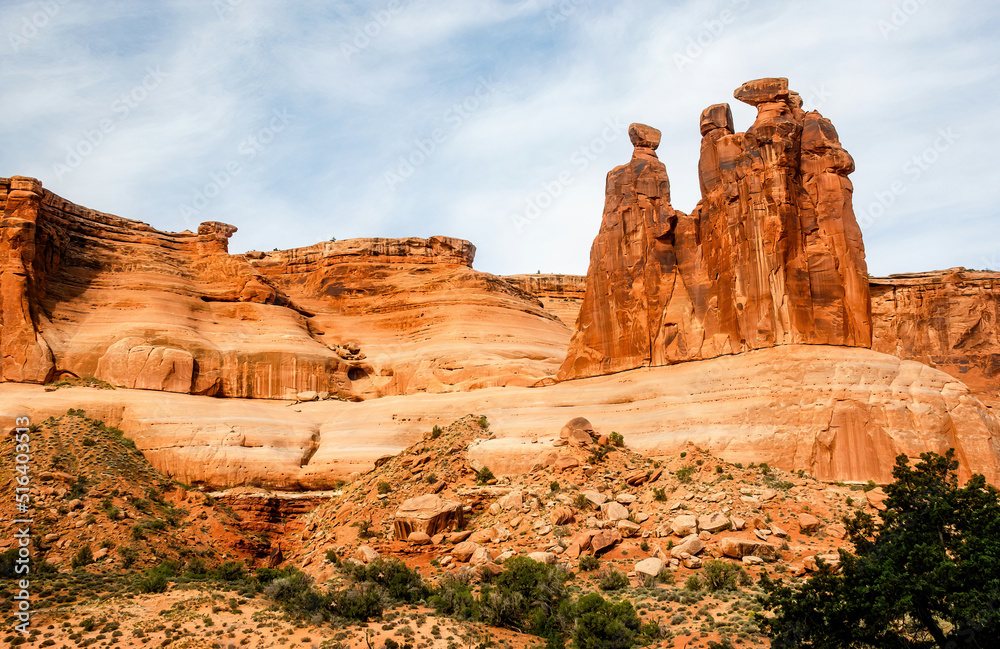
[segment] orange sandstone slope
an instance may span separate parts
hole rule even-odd
[[[43,189],[35,178],[0,179],[0,206],[5,211],[0,233],[1,381],[42,383],[67,376],[96,377],[118,386],[223,397],[289,399],[305,391],[351,399],[423,391],[437,392],[500,385],[528,385],[555,372],[564,354],[570,332],[532,296],[497,277],[471,269],[475,248],[468,242],[443,237],[397,240],[361,239],[275,253],[228,254],[228,240],[237,228],[214,222],[200,224],[198,232],[162,233],[143,223],[79,207]]]

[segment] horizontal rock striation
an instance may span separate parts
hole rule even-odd
[[[280,252],[229,255],[227,243],[237,228],[217,221],[200,224],[198,232],[164,233],[143,223],[79,207],[47,191],[35,178],[0,179],[0,254],[0,319],[0,381],[43,383],[63,377],[96,377],[116,386],[227,397],[293,399],[304,392],[353,399],[426,390],[441,391],[507,384],[528,385],[556,371],[569,336],[568,328],[544,310],[539,300],[499,278],[471,269],[475,248],[469,242],[448,237],[347,240]]]
[[[875,327],[873,349],[908,359],[916,360],[942,370],[962,381],[988,406],[1000,405],[1000,273],[953,268],[941,271],[900,275],[871,279],[872,308]]]

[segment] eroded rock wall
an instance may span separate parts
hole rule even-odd
[[[33,178],[0,179],[3,219],[0,228],[0,281],[2,381],[42,383],[63,377],[96,377],[116,386],[224,397],[293,399],[303,392],[353,399],[426,390],[443,391],[512,384],[527,385],[556,372],[570,332],[532,296],[497,277],[471,269],[475,248],[467,241],[444,237],[425,239],[360,239],[328,243],[279,253],[228,254],[228,242],[236,227],[216,222],[201,223],[197,232],[165,233],[141,223],[77,206],[47,191]]]

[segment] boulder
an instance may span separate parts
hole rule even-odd
[[[537,562],[549,565],[553,565],[557,562],[558,556],[552,552],[539,551],[530,553],[526,556],[531,559]]]
[[[463,562],[469,561],[475,552],[482,547],[477,543],[467,541],[463,541],[454,546],[451,551],[451,555],[456,561]]]
[[[816,516],[806,513],[802,513],[797,517],[797,521],[800,531],[804,533],[811,533],[818,530],[821,522]]]
[[[560,507],[551,511],[548,518],[549,522],[553,525],[564,525],[572,523],[575,519],[575,515],[573,509],[569,507]]]
[[[698,532],[698,519],[693,515],[680,515],[673,520],[671,524],[671,530],[675,536],[684,537]]]
[[[730,529],[731,521],[724,514],[716,512],[708,515],[700,516],[697,521],[698,528],[713,534]]]
[[[721,539],[720,548],[724,555],[732,558],[741,559],[746,556],[756,556],[766,560],[773,560],[776,558],[777,548],[771,543],[749,539],[733,537],[725,537]]]
[[[601,530],[592,535],[590,542],[591,547],[595,555],[610,549],[621,541],[621,536],[617,530]]]
[[[703,551],[705,547],[704,543],[697,535],[693,534],[686,537],[676,544],[670,550],[670,555],[675,558],[680,558],[683,554],[696,555]]]
[[[634,567],[635,572],[639,574],[654,578],[658,576],[664,566],[664,562],[660,559],[655,557],[650,557],[636,563]]]
[[[369,546],[363,545],[358,548],[357,557],[362,562],[367,564],[380,558],[379,553]]]
[[[428,494],[405,500],[399,507],[394,516],[394,529],[395,539],[406,540],[412,532],[419,531],[431,536],[449,529],[460,528],[463,524],[463,509],[461,503],[448,500],[436,494]]]
[[[602,516],[605,521],[613,521],[624,520],[629,517],[629,512],[626,507],[616,502],[609,502],[602,505],[600,509]]]
[[[432,541],[430,536],[423,532],[415,531],[408,535],[407,542],[412,545],[429,545]]]

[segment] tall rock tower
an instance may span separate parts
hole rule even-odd
[[[758,108],[758,118],[746,133],[735,133],[729,105],[715,104],[702,113],[700,125],[703,138],[699,168],[702,199],[690,216],[671,208],[666,170],[655,154],[661,134],[651,127],[633,123],[629,130],[635,150],[631,161],[609,172],[602,225],[592,248],[585,298],[567,356],[557,378],[566,379],[605,374],[644,366],[670,364],[786,344],[818,344],[870,347],[872,339],[870,299],[862,238],[851,205],[853,160],[841,146],[832,124],[816,112],[803,112],[801,99],[782,77],[749,81],[735,91],[735,98]]]

